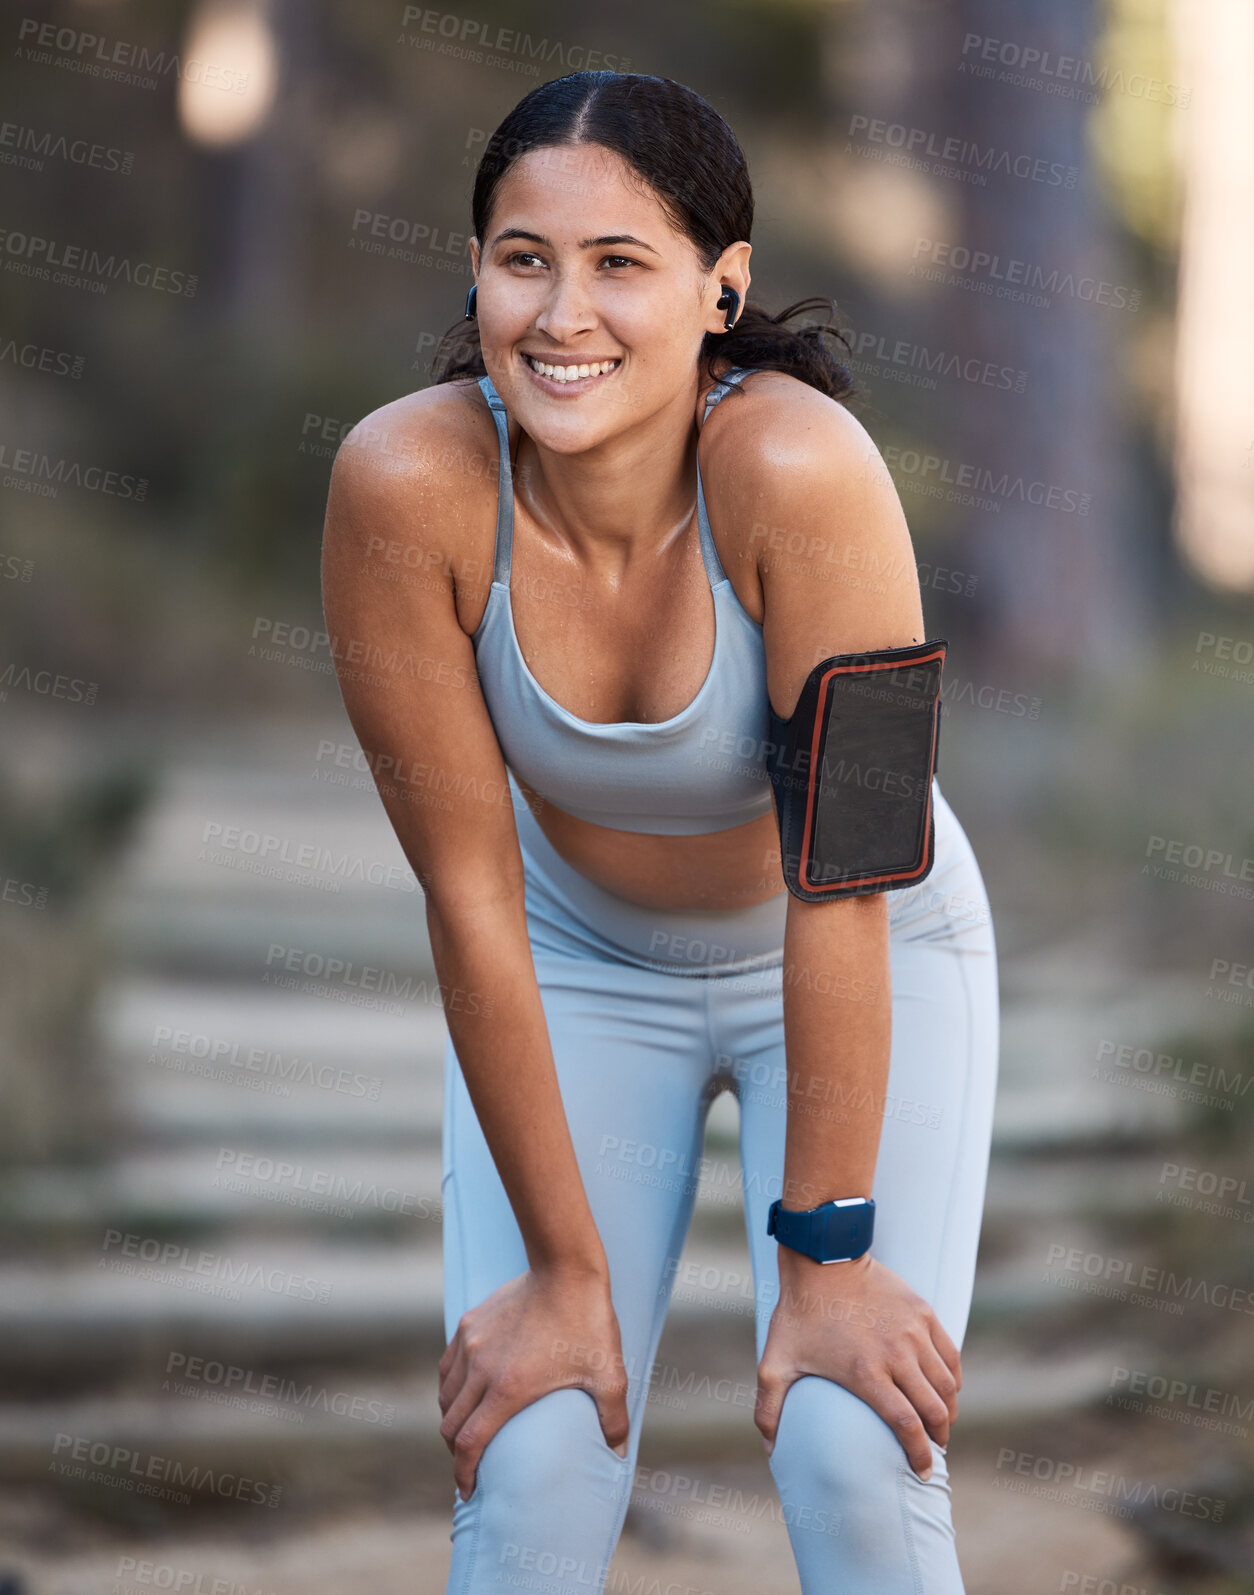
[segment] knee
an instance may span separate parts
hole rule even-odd
[[[496,1498],[507,1497],[516,1505],[572,1498],[572,1485],[602,1472],[610,1479],[628,1469],[628,1463],[614,1452],[605,1439],[595,1402],[588,1392],[574,1387],[551,1391],[511,1416],[487,1444],[480,1459],[476,1489],[486,1487]]]
[[[955,1555],[945,1454],[931,1441],[933,1477],[925,1483],[914,1472],[894,1430],[868,1403],[833,1381],[810,1374],[793,1383],[785,1396],[771,1465],[798,1565],[841,1569],[850,1589],[874,1589],[886,1595],[926,1589],[960,1592],[963,1587]]]
[[[820,1376],[807,1375],[793,1383],[785,1397],[771,1463],[782,1493],[786,1486],[803,1499],[820,1499],[856,1513],[860,1503],[882,1507],[886,1488],[895,1489],[900,1474],[917,1479],[895,1431],[869,1404],[843,1386]],[[934,1483],[946,1476],[945,1455],[935,1443],[931,1443]]]

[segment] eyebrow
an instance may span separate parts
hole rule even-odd
[[[624,244],[645,249],[655,254],[660,253],[642,240],[626,234],[608,235],[580,240],[578,247],[582,249],[612,245]],[[503,241],[512,239],[529,240],[551,249],[555,246],[544,236],[519,228],[510,228],[502,231],[493,239],[490,247],[494,247]]]

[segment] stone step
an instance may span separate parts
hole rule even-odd
[[[158,979],[148,972],[113,982],[98,1006],[97,1024],[124,1118],[177,1132],[211,1108],[209,1086],[222,1087],[224,1122],[238,1124],[254,1114],[261,1123],[392,1127],[408,1123],[427,1097],[421,1120],[427,1130],[438,1113],[447,1025],[445,1002],[467,1003],[471,996],[443,991],[431,971],[396,964],[393,944],[391,964],[344,960],[348,968],[327,978],[322,954],[305,957],[300,946],[261,956],[251,982]],[[1186,1108],[1194,1060],[1149,1071],[1145,1049],[1124,1051],[1124,1062],[1097,1063],[1097,1048],[1123,1046],[1083,1022],[1067,1022],[1065,1038],[1045,1015],[1010,1011],[1003,1017],[1003,1051],[993,1139],[997,1152],[1154,1142],[1174,1133]],[[1032,1056],[1041,1046],[1054,1053],[1056,1062]],[[288,963],[316,971],[308,976],[287,970]]]
[[[407,969],[432,972],[423,896],[368,775],[352,788],[318,778],[335,770],[317,755],[329,740],[310,734],[264,754],[266,762],[239,766],[237,751],[215,761],[199,748],[178,750],[118,869],[119,887],[110,911],[115,939],[124,959],[154,970],[255,979],[274,967],[275,947],[316,960],[333,958],[391,968],[401,956]]]
[[[0,1180],[0,1230],[6,1231],[10,1250],[35,1251],[54,1235],[62,1249],[73,1242],[79,1255],[92,1262],[115,1231],[172,1238],[264,1230],[291,1236],[343,1238],[357,1231],[394,1242],[440,1247],[442,1215],[441,1182],[443,1164],[438,1135],[400,1150],[325,1141],[317,1145],[268,1142],[257,1136],[132,1152],[101,1170],[34,1169]],[[690,1234],[696,1239],[737,1239],[744,1234],[743,1187],[736,1148],[711,1137],[706,1143],[704,1175],[698,1186]]]
[[[297,898],[332,895],[393,897],[422,903],[423,893],[407,862],[381,803],[369,793],[348,804],[328,788],[303,793],[295,787],[265,795],[234,784],[209,787],[194,772],[175,772],[158,803],[148,809],[132,840],[128,886],[135,895],[263,896],[278,891]]]
[[[282,899],[270,893],[249,902],[199,898],[191,905],[176,893],[121,901],[111,914],[111,937],[124,963],[173,976],[239,980],[242,985],[271,990],[285,973],[297,990],[305,979],[328,988],[329,1001],[352,1002],[361,990],[339,978],[323,982],[299,969],[322,970],[334,959],[354,969],[381,971],[403,987],[406,978],[434,975],[422,899],[407,898],[403,904],[384,901],[387,894],[377,888],[377,895],[352,903],[340,897]],[[298,969],[294,976],[279,961],[291,959]]]
[[[403,998],[373,1000],[371,993],[343,985],[344,1001],[230,982],[172,982],[137,976],[113,983],[95,1012],[102,1071],[108,1080],[119,1123],[133,1126],[141,1137],[177,1140],[256,1133],[280,1143],[325,1140],[409,1143],[439,1135],[443,1092],[443,1060],[448,1031],[439,988],[432,976],[411,975]]]
[[[383,1118],[376,1105],[350,1101],[338,1115],[332,1093],[307,1092],[298,1112],[286,1097],[261,1097],[178,1076],[158,1083],[152,1107],[128,1121],[151,1134],[154,1145],[129,1151],[105,1168],[23,1170],[0,1183],[0,1221],[30,1236],[77,1227],[94,1242],[105,1228],[216,1229],[265,1221],[318,1232],[378,1226],[407,1233],[415,1223],[439,1227],[442,1166],[440,1092],[412,1083],[406,1113]],[[1025,1157],[1000,1146],[991,1161],[985,1204],[985,1228],[1003,1237],[1062,1220],[1116,1218],[1141,1213],[1175,1191],[1170,1158],[1143,1153],[1096,1159],[1079,1152]],[[737,1139],[738,1112],[731,1093],[722,1093],[710,1107],[692,1233],[719,1228],[738,1231],[743,1222],[743,1183]],[[264,1103],[272,1117],[252,1111]]]
[[[1017,1148],[997,1145],[990,1163],[985,1205],[985,1223],[1002,1229],[1038,1223],[1043,1213],[1055,1218],[1121,1218],[1142,1213],[1156,1201],[1159,1192],[1175,1188],[1162,1178],[1167,1158],[1141,1153],[1097,1160],[1081,1152],[1022,1156]]]
[[[262,1098],[277,1112],[270,1121],[251,1114],[252,1094],[232,1113],[239,1095],[216,1086],[178,1078],[156,1093],[159,1105],[135,1125],[147,1127],[154,1144],[129,1150],[109,1165],[94,1169],[31,1169],[0,1180],[0,1225],[9,1228],[11,1245],[36,1246],[41,1235],[77,1231],[83,1248],[96,1248],[107,1229],[192,1233],[262,1225],[317,1235],[361,1230],[440,1243],[442,1153],[439,1096],[413,1087],[409,1113],[381,1127],[357,1105],[339,1118],[321,1102],[285,1121],[286,1098]],[[989,1173],[983,1226],[1003,1247],[1062,1221],[1094,1222],[1138,1214],[1176,1192],[1168,1158],[1141,1153],[1097,1160],[1074,1151],[1066,1155],[994,1156]],[[723,1093],[711,1107],[692,1229],[695,1238],[740,1235],[743,1224],[743,1182],[737,1140],[737,1111],[731,1093]]]
[[[364,1235],[334,1243],[229,1236],[192,1239],[159,1234],[124,1233],[105,1237],[94,1259],[75,1259],[60,1267],[10,1263],[0,1273],[0,1359],[30,1369],[72,1365],[79,1371],[103,1363],[125,1363],[144,1345],[188,1346],[228,1357],[364,1357],[399,1342],[428,1347],[443,1343],[441,1258],[438,1249],[419,1241],[406,1245],[380,1243]]]
[[[1098,1218],[1081,1211],[1070,1212],[1046,1206],[1034,1218],[1021,1214],[1009,1235],[991,1223],[985,1227],[972,1307],[972,1319],[982,1327],[1005,1328],[1025,1319],[1062,1323],[1074,1311],[1089,1312],[1104,1301],[1119,1306],[1121,1290],[1130,1295],[1125,1279],[1153,1260],[1145,1248],[1113,1240]],[[1172,1317],[1171,1298],[1164,1293],[1154,1301],[1165,1317]]]
[[[438,1146],[405,1151],[355,1150],[334,1145],[294,1152],[250,1139],[196,1148],[134,1153],[99,1171],[33,1171],[1,1187],[7,1223],[20,1230],[40,1224],[63,1230],[71,1226],[93,1235],[99,1247],[114,1230],[166,1235],[222,1231],[263,1222],[340,1235],[354,1229],[397,1234],[438,1246],[441,1214],[441,1155]]]
[[[1180,1055],[1174,1039],[1185,1032],[1205,1039],[1225,1035],[1231,1026],[1231,1012],[1207,997],[1203,977],[1160,974],[1150,980],[1140,973],[1112,968],[1108,949],[1079,937],[1074,944],[1054,944],[1001,968],[1002,1001],[999,1085],[994,1124],[995,1145],[1004,1151],[1152,1143],[1177,1135],[1195,1100],[1191,1093],[1222,1089],[1207,1061]]]
[[[62,1266],[10,1261],[0,1273],[0,1364],[86,1368],[129,1359],[140,1344],[168,1343],[230,1360],[330,1357],[361,1361],[394,1344],[431,1348],[443,1347],[443,1278],[437,1226],[429,1222],[427,1234],[388,1241],[366,1232],[315,1239],[231,1234],[196,1237],[135,1231],[104,1232],[94,1257],[75,1256]],[[719,1339],[723,1333],[747,1334],[753,1321],[754,1287],[744,1239],[708,1240],[693,1232],[675,1269],[668,1322]],[[1086,1278],[1056,1263],[1052,1282],[1045,1280],[1047,1244],[1024,1246],[1008,1260],[979,1268],[973,1310],[992,1326],[1028,1312],[1064,1318],[1087,1298],[1067,1287]],[[1056,1224],[1051,1232],[1067,1247],[1101,1245],[1096,1232]]]
[[[182,930],[149,925],[157,951],[151,959],[132,946],[142,971],[113,983],[100,1002],[97,1024],[127,1111],[175,1126],[180,1114],[175,1089],[218,1069],[211,1083],[242,1092],[262,1121],[334,1121],[343,1109],[347,1123],[404,1121],[423,1090],[438,1097],[447,1027],[445,1004],[476,1001],[472,993],[447,993],[436,980],[422,926],[421,956],[398,960],[397,948],[415,949],[413,931],[380,933],[375,950],[333,951],[308,934],[307,914],[297,940],[253,939],[242,956],[237,915],[198,903],[193,914],[181,905]],[[1082,1012],[1063,1015],[1026,1003],[1003,1010],[1001,1063],[994,1126],[995,1148],[1004,1152],[1148,1144],[1176,1134],[1198,1091],[1223,1091],[1203,1061],[1173,1057],[1154,1036],[1155,1025]],[[207,943],[187,942],[188,957],[177,951],[193,924],[212,928],[216,922],[230,944],[224,965]],[[159,978],[170,948],[185,973],[225,975],[219,980]],[[1177,1026],[1187,1019],[1175,998],[1163,1010]],[[285,1078],[295,1083],[286,1097],[276,1093]],[[241,1105],[233,1104],[226,1117],[239,1122]],[[139,1059],[146,1065],[142,1076],[127,1071]],[[340,1071],[372,1082],[353,1084]],[[182,1116],[193,1116],[190,1097]]]
[[[403,1458],[405,1467],[442,1477],[451,1469],[450,1454],[439,1433],[438,1379],[431,1370],[367,1375],[334,1366],[279,1372],[259,1361],[233,1362],[172,1346],[109,1395],[6,1404],[0,1435],[0,1477],[12,1482],[47,1477],[51,1468],[70,1482],[73,1468],[102,1465],[122,1476],[173,1477],[172,1466],[242,1472],[264,1487],[281,1486],[290,1469],[307,1455],[373,1452]],[[762,1441],[752,1421],[757,1383],[751,1343],[736,1350],[692,1344],[675,1357],[665,1332],[652,1372],[643,1421],[642,1455],[677,1460],[719,1453],[753,1455]],[[1111,1390],[1112,1370],[1128,1363],[1125,1340],[1045,1363],[1027,1360],[998,1345],[966,1349],[958,1417],[964,1431],[1085,1408]]]

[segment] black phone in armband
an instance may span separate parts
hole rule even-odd
[[[926,878],[934,862],[933,780],[938,763],[942,673],[948,645],[944,638],[898,648],[830,656],[812,668],[803,685],[793,714],[786,720],[769,710],[767,768],[775,795],[785,882],[791,894],[805,901],[821,901],[909,887]]]

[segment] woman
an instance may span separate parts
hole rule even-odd
[[[983,884],[966,837],[934,780],[935,858],[926,880],[828,902],[804,901],[785,885],[763,734],[768,713],[791,715],[808,672],[835,653],[903,647],[926,640],[913,551],[892,481],[868,435],[840,402],[851,384],[813,326],[799,333],[747,303],[753,196],[736,137],[706,101],[677,82],[635,74],[584,71],[538,86],[505,118],[474,180],[470,341],[434,386],[381,408],[351,433],[333,468],[323,559],[328,627],[379,660],[420,650],[422,667],[395,680],[345,667],[342,693],[402,846],[424,885],[432,952],[448,997],[443,1189],[446,1333],[439,1398],[456,1481],[449,1591],[468,1595],[509,1585],[599,1592],[628,1508],[651,1371],[691,1214],[708,1103],[723,1088],[736,1092],[759,1356],[757,1411],[805,1595],[940,1595],[960,1591],[946,1465],[985,1189],[997,1056],[996,954]],[[873,1247],[829,1263],[767,1235],[773,1198],[794,1215],[831,1201],[869,1209],[876,1202]]]

